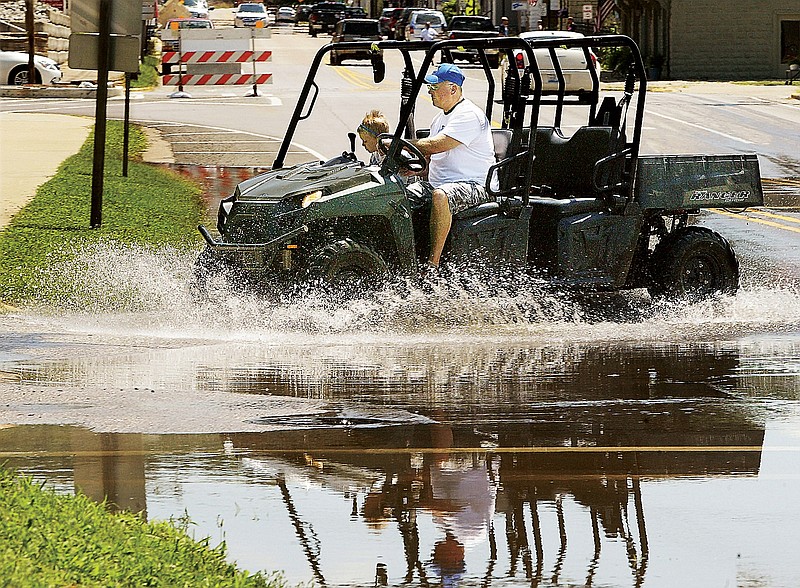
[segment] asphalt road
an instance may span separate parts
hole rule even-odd
[[[790,87],[723,83],[667,82],[652,84],[647,97],[641,152],[645,154],[688,154],[757,153],[772,208],[739,216],[721,211],[704,213],[704,220],[731,239],[745,261],[766,275],[776,273],[795,279],[800,278],[800,254],[797,245],[800,228],[800,160],[796,131],[800,126],[800,101],[787,98],[792,92]],[[257,70],[273,73],[272,83],[259,87],[259,96],[246,96],[251,86],[186,86],[192,98],[173,98],[176,87],[161,87],[151,91],[133,92],[131,119],[157,129],[171,145],[176,163],[206,166],[271,166],[284,135],[315,52],[330,41],[330,36],[309,37],[304,26],[278,25],[256,49],[271,49],[274,58]],[[315,79],[321,89],[310,117],[298,124],[286,164],[331,157],[349,148],[347,133],[353,131],[367,109],[378,108],[395,121],[399,111],[401,58],[386,52],[387,77],[379,86],[374,83],[369,62],[349,61],[340,67],[329,66],[325,58]],[[1,99],[0,110],[20,112],[52,112],[94,116],[95,101],[84,99]],[[485,92],[486,81],[480,68],[465,65],[465,94],[478,98]],[[417,101],[418,126],[426,126],[435,111],[426,95]],[[109,117],[123,117],[123,99],[109,100]],[[227,10],[213,11],[219,27],[232,21]],[[567,130],[581,123],[566,109],[562,126]],[[363,159],[367,155],[358,144],[356,152]],[[619,91],[619,85],[608,84],[606,90]],[[492,118],[496,124],[501,113],[496,108]],[[544,106],[543,116],[552,115]]]

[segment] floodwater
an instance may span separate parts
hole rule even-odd
[[[10,425],[0,430],[0,459],[63,492],[79,491],[154,519],[190,517],[194,536],[226,544],[230,559],[246,570],[282,570],[290,583],[346,586],[418,586],[800,586],[800,327],[800,291],[795,284],[746,283],[739,294],[699,304],[658,305],[637,294],[575,301],[531,283],[514,292],[482,291],[478,284],[432,291],[388,290],[374,299],[335,304],[309,295],[276,302],[221,290],[212,302],[194,304],[183,285],[191,266],[181,254],[108,248],[45,280],[54,288],[65,280],[81,283],[81,291],[38,309],[0,318],[0,392],[9,388],[22,397],[4,407]],[[97,392],[111,389],[125,395],[146,390],[145,403],[180,397],[212,402],[204,429],[181,435],[186,405],[166,408],[168,424],[155,429],[144,413],[117,414],[115,404],[99,405]],[[235,395],[245,416],[237,427],[215,423],[214,395]],[[262,411],[256,403],[265,397],[281,400],[292,410]],[[59,401],[38,404],[26,399],[51,388]]]

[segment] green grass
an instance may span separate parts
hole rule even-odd
[[[103,243],[154,249],[167,247],[179,250],[198,249],[201,240],[195,229],[201,218],[200,188],[166,169],[132,160],[146,148],[146,137],[138,127],[130,127],[128,178],[122,176],[122,148],[123,126],[120,122],[108,121],[101,228],[90,229],[93,146],[93,136],[89,137],[79,152],[65,161],[54,177],[40,187],[32,201],[15,216],[8,227],[0,232],[0,304],[50,303],[55,295],[70,298],[70,289],[82,287],[76,279],[71,285],[68,279],[54,287],[50,268]]]
[[[30,478],[18,476],[0,467],[0,538],[0,585],[35,587],[184,587],[188,588],[213,587],[276,587],[285,585],[279,575],[248,574],[225,561],[225,544],[212,549],[207,540],[195,541],[185,532],[189,522],[146,522],[137,515],[126,512],[110,514],[105,507],[80,494],[74,496],[58,494],[35,483]]]
[[[131,81],[131,88],[142,89],[149,89],[159,85],[159,78],[157,69],[159,66],[159,59],[152,55],[146,55],[142,63],[140,63],[140,71],[137,79]]]

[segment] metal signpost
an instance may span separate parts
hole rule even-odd
[[[78,69],[97,69],[97,82],[90,224],[91,228],[99,228],[102,223],[102,208],[107,97],[108,93],[108,71],[138,72],[138,62],[140,43],[139,35],[141,14],[141,0],[77,0],[72,3],[71,12],[73,32],[70,37],[69,66]]]

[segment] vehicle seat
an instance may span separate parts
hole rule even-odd
[[[535,158],[532,171],[532,184],[540,189],[540,194],[559,198],[596,196],[604,192],[595,186],[595,166],[601,160],[613,154],[620,152],[624,144],[615,128],[610,126],[582,126],[570,137],[565,137],[558,128],[546,127],[537,128],[535,142]],[[598,172],[598,180],[601,186],[613,186],[619,182],[622,169],[622,158],[604,164]]]

